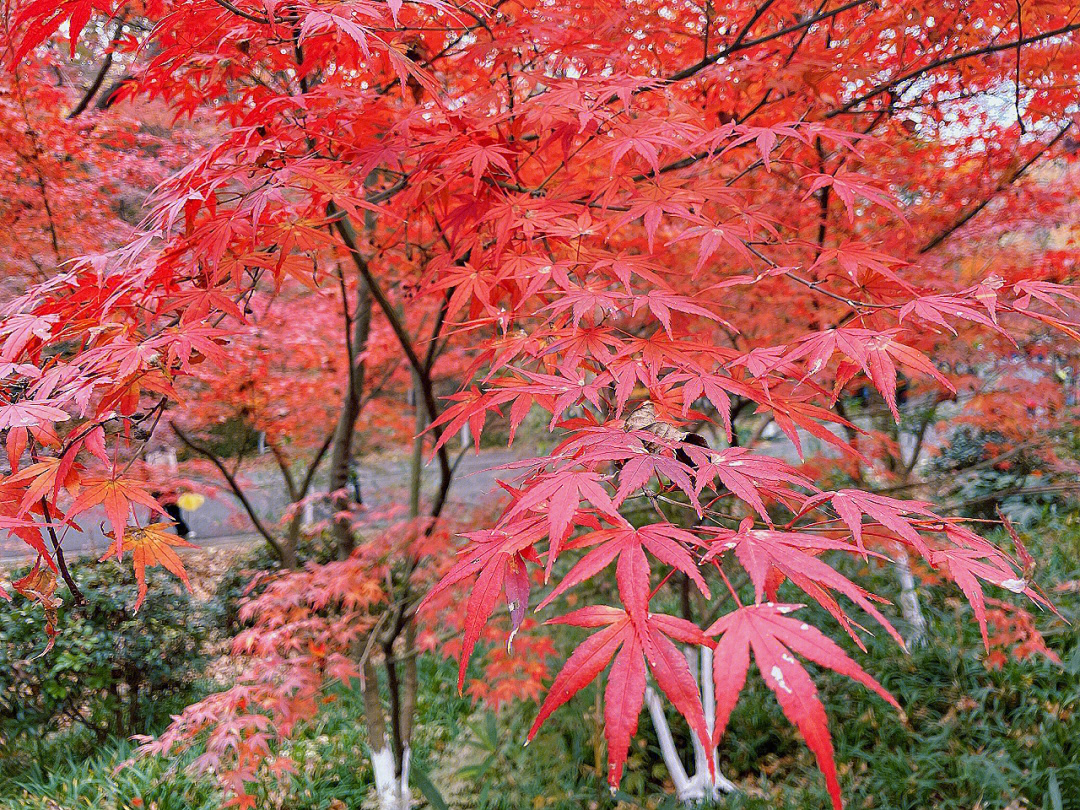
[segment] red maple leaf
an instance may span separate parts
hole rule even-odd
[[[810,676],[793,655],[799,656],[858,681],[900,710],[899,704],[877,681],[867,674],[835,643],[811,625],[788,616],[803,605],[769,603],[740,608],[722,617],[706,630],[706,635],[719,636],[713,657],[716,712],[713,735],[714,745],[722,738],[732,711],[745,684],[752,650],[755,663],[767,685],[777,698],[786,718],[799,729],[825,777],[834,808],[843,807],[825,711]]]
[[[679,618],[661,614],[636,615],[613,607],[589,606],[548,622],[589,628],[604,627],[587,639],[571,654],[553,682],[528,735],[531,741],[547,717],[595,679],[614,657],[605,688],[605,736],[608,742],[609,782],[614,787],[620,780],[630,741],[636,730],[646,688],[646,670],[651,672],[658,686],[689,724],[692,731],[707,749],[710,743],[696,682],[681,651],[672,643],[672,639],[686,644],[710,646],[710,642],[696,625]]]

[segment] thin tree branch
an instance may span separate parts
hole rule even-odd
[[[374,277],[366,260],[360,252],[356,233],[348,214],[331,201],[328,205],[328,213],[338,233],[353,259],[358,270],[364,278],[372,294],[390,325],[403,351],[417,375],[424,400],[430,419],[434,420],[439,412],[433,389],[430,373],[412,345],[412,339],[402,323],[398,314]],[[440,467],[441,485],[432,509],[432,517],[437,517],[444,506],[450,483],[451,473],[449,458],[445,446],[440,446],[437,455]],[[431,427],[437,443],[442,435],[442,427]]]
[[[285,482],[290,501],[295,502],[298,500],[295,480],[282,451],[273,443],[269,443],[269,446]]]
[[[103,84],[113,63],[115,50],[121,39],[126,19],[126,14],[122,14],[118,17],[116,26],[107,52],[100,68],[94,79],[75,108],[65,116],[69,121],[82,114],[89,106]]]
[[[930,252],[941,244],[984,209],[999,194],[1022,176],[1035,163],[1040,159],[1061,140],[1073,125],[1074,120],[1070,119],[1056,134],[1054,138],[1044,145],[1040,150],[1021,166],[999,182],[990,194],[979,203],[966,211],[954,222],[939,233],[920,248],[919,253],[924,254]]]
[[[48,534],[51,541],[59,570],[73,597],[76,604],[80,606],[86,604],[86,598],[72,577],[67,566],[61,543],[57,536],[54,528],[51,524],[51,516],[47,499],[42,497],[41,504]]]
[[[207,448],[200,446],[191,439],[179,428],[173,423],[172,428],[174,433],[186,447],[208,460],[215,466],[226,481],[233,493],[240,502],[257,531],[274,549],[281,558],[285,558],[284,550],[279,541],[263,524],[250,501],[233,474],[229,471],[219,457]]]
[[[322,443],[311,462],[301,484],[299,492],[302,497],[306,496],[313,482],[316,472],[322,461],[332,444],[334,436],[332,431]]]
[[[658,83],[638,90],[635,95],[678,82],[691,77],[724,58],[737,52],[761,45],[794,32],[807,28],[817,23],[869,2],[871,0],[853,0],[834,9],[816,14],[766,35],[750,40],[743,39],[765,9],[772,3],[767,1],[757,12],[732,44],[700,60],[696,63],[667,77]]]
[[[261,24],[270,24],[274,21],[268,17],[252,14],[239,8],[227,0],[213,0],[219,5],[232,13],[249,21]]]
[[[1019,37],[1008,42],[993,44],[941,58],[888,81],[856,97],[839,108],[826,114],[824,118],[832,118],[848,112],[866,101],[899,85],[919,77],[932,70],[970,58],[1006,50],[1018,48],[1057,36],[1062,36],[1080,29],[1080,23],[1073,23],[1049,31],[1027,37]]]

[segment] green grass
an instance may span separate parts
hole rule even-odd
[[[185,768],[197,751],[173,761],[158,757],[135,757],[132,744],[117,738],[101,747],[88,733],[74,730],[42,738],[35,750],[25,750],[0,760],[0,810],[218,810],[225,800],[211,777],[191,775]],[[296,772],[281,785],[267,783],[254,791],[259,807],[295,810],[327,810],[335,799],[357,809],[369,795],[371,784],[367,742],[362,723],[362,697],[357,683],[353,688],[340,687],[315,721],[302,727],[275,752],[292,760]],[[417,704],[418,729],[414,737],[414,763],[423,770],[450,746],[471,710],[471,703],[457,696],[454,662],[424,658],[419,666],[421,681],[434,687],[419,694]]]
[[[24,810],[136,810],[148,808],[159,810],[216,810],[222,806],[222,796],[208,780],[189,777],[183,770],[162,759],[144,758],[133,760],[133,746],[122,740],[113,743],[96,754],[86,757],[66,752],[62,743],[48,748],[48,765],[37,763],[30,765],[20,774],[6,773],[0,795],[0,807]]]

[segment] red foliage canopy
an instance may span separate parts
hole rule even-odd
[[[66,21],[72,47],[89,20],[121,14],[149,20],[150,33],[121,37],[114,47],[134,53],[130,92],[210,121],[206,148],[157,187],[151,212],[133,234],[56,271],[4,306],[0,418],[14,471],[2,480],[4,518],[52,567],[60,546],[43,547],[28,520],[56,527],[93,503],[105,504],[123,557],[146,528],[127,527],[132,505],[151,501],[123,461],[140,451],[140,426],[178,395],[176,380],[212,367],[227,376],[246,315],[238,304],[257,291],[336,283],[334,255],[348,256],[414,371],[424,364],[408,336],[422,315],[436,312],[441,336],[471,346],[475,359],[445,411],[428,401],[439,446],[464,423],[479,437],[487,414],[506,411],[514,430],[533,407],[547,411],[562,443],[527,466],[494,528],[471,535],[451,580],[477,576],[466,605],[462,676],[481,629],[504,593],[515,629],[531,592],[530,566],[561,595],[610,570],[621,607],[583,606],[561,621],[600,629],[573,653],[540,712],[538,723],[612,662],[605,691],[610,777],[617,784],[649,673],[707,746],[715,745],[746,676],[750,656],[818,758],[836,806],[841,801],[821,704],[792,652],[882,690],[833,643],[765,598],[786,580],[825,608],[857,642],[861,629],[838,600],[841,593],[891,630],[874,597],[829,566],[830,557],[904,547],[959,583],[985,626],[984,582],[1047,604],[1013,557],[926,505],[870,492],[901,480],[895,437],[844,411],[853,394],[874,392],[896,420],[907,402],[954,401],[963,418],[992,424],[1017,445],[1062,416],[1067,401],[1052,372],[1075,352],[1075,256],[1059,225],[1073,214],[1078,6],[1057,0],[996,3],[751,0],[731,4],[503,1],[487,6],[430,0],[371,2],[150,0],[121,7],[84,0],[9,3],[5,47],[16,83],[27,58],[40,86],[50,38]],[[673,572],[683,572],[728,612],[707,632],[648,607]],[[692,673],[673,643],[716,647],[716,717],[705,717]],[[833,451],[798,471],[793,458],[747,448],[772,422],[801,456]],[[719,424],[712,448],[691,439],[689,426]],[[844,469],[857,488],[831,488],[823,474]],[[45,148],[29,146],[34,166],[49,163]],[[732,584],[738,568],[748,574],[752,591]],[[59,182],[45,175],[42,196]]]

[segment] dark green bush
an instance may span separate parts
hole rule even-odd
[[[1058,509],[1064,504],[1064,495],[1058,491],[1028,491],[1053,483],[1055,472],[1038,454],[1022,451],[995,464],[988,464],[1012,445],[1004,435],[997,432],[964,427],[953,432],[948,443],[930,463],[930,478],[953,481],[955,488],[948,498],[957,505],[956,512],[969,517],[994,520],[998,507],[1013,521],[1030,526],[1047,508]]]
[[[59,609],[58,635],[54,649],[34,660],[29,660],[45,647],[44,620],[39,607],[16,595],[0,612],[0,758],[15,752],[24,753],[53,732],[86,729],[99,741],[111,736],[144,733],[178,707],[203,668],[208,629],[205,611],[193,600],[174,577],[159,570],[147,571],[148,595],[137,615],[130,610],[136,599],[136,585],[130,564],[82,562],[75,567],[77,581],[88,603],[75,607],[65,585],[56,592],[65,604]]]

